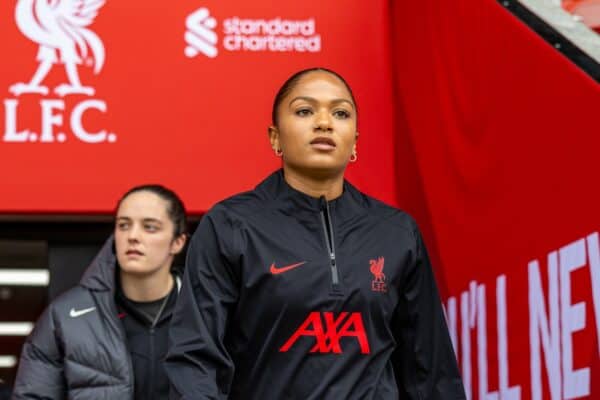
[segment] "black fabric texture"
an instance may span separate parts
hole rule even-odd
[[[138,302],[127,299],[119,285],[116,296],[116,301],[120,318],[124,327],[131,359],[133,366],[135,387],[134,392],[135,399],[168,399],[169,383],[163,365],[164,359],[167,353],[168,339],[168,327],[170,319],[177,297],[177,287],[175,283],[169,295],[165,298],[150,302]],[[153,323],[159,311],[161,311],[154,326]]]
[[[331,201],[313,198],[295,190],[286,183],[280,169],[251,191],[234,196],[215,205],[203,218],[190,243],[182,289],[171,321],[170,348],[165,367],[172,383],[171,398],[188,400],[231,399],[394,400],[398,398],[420,400],[463,400],[465,395],[432,270],[419,230],[410,215],[362,194],[346,181],[341,196]]]

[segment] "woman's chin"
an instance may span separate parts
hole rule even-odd
[[[312,158],[296,165],[290,165],[294,169],[303,171],[312,175],[327,177],[334,175],[338,175],[339,173],[344,171],[346,165],[335,160],[331,159],[331,157],[312,157]]]
[[[129,275],[133,275],[140,276],[149,275],[156,271],[158,268],[153,268],[146,265],[138,261],[128,261],[120,265],[121,271]]]

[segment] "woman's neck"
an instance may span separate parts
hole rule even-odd
[[[315,198],[319,198],[323,196],[329,201],[341,196],[343,190],[344,178],[343,171],[337,175],[311,176],[284,165],[284,179],[292,188]]]
[[[174,279],[168,268],[164,268],[150,275],[145,275],[129,274],[120,269],[120,277],[121,287],[124,294],[128,299],[139,302],[148,302],[157,300],[163,298],[169,294],[173,287],[174,283]]]

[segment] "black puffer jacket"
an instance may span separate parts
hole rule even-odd
[[[53,301],[43,313],[23,348],[13,395],[14,400],[28,399],[127,400],[134,399],[134,378],[132,361],[123,324],[119,318],[115,298],[115,270],[116,260],[111,237],[86,271],[79,284]],[[166,335],[168,319],[160,323],[161,337]],[[149,363],[158,364],[166,351],[166,336],[162,356],[158,356]],[[154,391],[155,398],[166,398]],[[137,382],[137,385],[148,385],[150,382]]]

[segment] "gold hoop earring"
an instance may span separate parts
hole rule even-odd
[[[274,148],[275,154],[278,157],[282,157],[283,153],[283,150],[279,148],[275,149]]]
[[[358,157],[357,154],[357,152],[353,152],[351,155],[351,156],[349,161],[352,162],[356,162]]]

